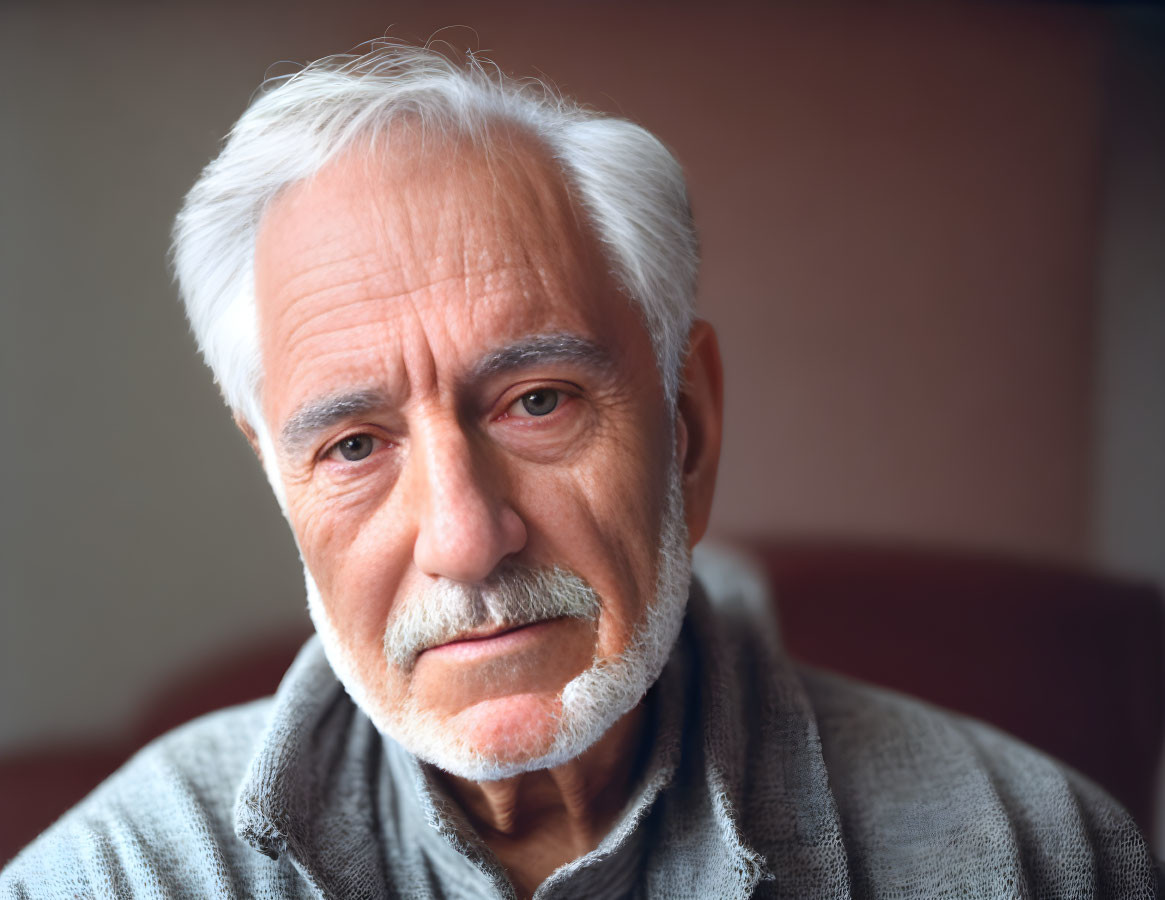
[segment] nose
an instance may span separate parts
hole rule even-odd
[[[414,551],[414,564],[425,574],[467,583],[477,583],[491,575],[504,558],[521,550],[526,544],[527,534],[524,522],[504,498],[498,474],[474,449],[458,427],[449,426],[432,431],[415,444],[408,464],[413,467],[419,491],[417,533]]]

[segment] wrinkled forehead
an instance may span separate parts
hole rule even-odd
[[[618,287],[591,228],[560,169],[537,139],[519,129],[497,126],[486,138],[450,137],[414,129],[399,129],[378,142],[356,146],[333,160],[311,179],[291,186],[270,206],[258,234],[255,272],[265,384],[276,378],[292,394],[323,390],[320,378],[341,382],[346,375],[333,364],[342,353],[366,345],[365,361],[391,344],[404,372],[414,344],[430,352],[434,333],[440,346],[468,366],[473,355],[530,334],[567,333],[608,346],[614,358],[635,346],[634,357],[651,364],[650,342],[627,298]],[[372,327],[384,337],[373,346],[368,338]],[[401,381],[403,376],[388,371],[385,381]]]
[[[514,126],[498,124],[478,135],[446,134],[405,122],[375,140],[361,141],[332,160],[310,179],[289,186],[268,206],[255,244],[259,300],[274,298],[288,287],[278,276],[290,271],[285,261],[291,257],[307,265],[365,260],[399,283],[384,286],[404,290],[469,273],[520,267],[538,270],[547,280],[577,281],[582,272],[602,280],[609,268],[559,166],[536,137]]]

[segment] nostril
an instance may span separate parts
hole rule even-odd
[[[513,555],[524,549],[528,538],[525,523],[515,510],[509,506],[505,506],[501,512],[501,529],[504,543],[503,556]]]

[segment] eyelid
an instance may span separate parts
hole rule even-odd
[[[320,450],[317,458],[319,462],[335,459],[341,443],[355,437],[366,436],[374,441],[374,445],[368,456],[361,460],[354,461],[337,459],[348,466],[358,465],[368,459],[379,450],[392,445],[392,441],[369,426],[355,426],[325,443]]]
[[[498,412],[492,418],[493,422],[508,417],[510,410],[527,395],[541,391],[556,391],[561,397],[558,407],[543,416],[515,416],[511,417],[527,420],[548,420],[554,418],[563,405],[563,401],[569,402],[577,400],[584,394],[583,389],[575,383],[550,379],[552,380],[533,380],[525,384],[514,385],[503,394],[497,405]]]

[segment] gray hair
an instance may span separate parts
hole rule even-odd
[[[336,55],[314,62],[292,75],[270,79],[231,131],[220,154],[204,170],[187,196],[174,224],[172,256],[180,291],[197,343],[229,406],[256,428],[264,428],[259,397],[262,377],[253,269],[256,235],[267,205],[288,185],[311,176],[358,139],[382,140],[393,122],[406,116],[440,132],[486,138],[490,124],[510,123],[529,131],[549,150],[592,222],[617,282],[640,309],[649,334],[669,405],[675,403],[694,307],[698,246],[681,167],[664,145],[648,131],[624,119],[603,115],[561,96],[539,81],[515,81],[470,54],[462,65],[432,49],[379,40],[363,55]]]

